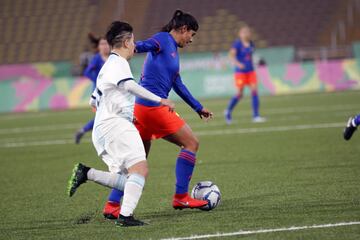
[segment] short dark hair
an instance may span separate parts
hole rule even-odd
[[[187,27],[187,30],[191,30],[196,31],[200,28],[199,27],[197,20],[191,14],[187,13],[184,12],[180,10],[176,10],[173,15],[172,19],[169,22],[169,23],[164,26],[161,30],[163,32],[169,32],[174,29],[175,30],[177,30],[182,27],[185,26]]]
[[[118,21],[114,21],[110,25],[106,34],[106,38],[110,46],[116,48],[121,47],[124,42],[132,37],[133,29],[131,25],[125,22]]]

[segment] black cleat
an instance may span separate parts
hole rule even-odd
[[[353,134],[357,129],[357,127],[352,124],[354,118],[352,117],[350,117],[344,130],[343,135],[345,140],[350,140]]]
[[[124,216],[120,214],[118,218],[115,223],[116,225],[124,227],[140,226],[147,225],[147,224],[139,220],[137,220],[132,216],[131,215],[127,217]]]
[[[113,215],[109,213],[105,214],[103,214],[104,218],[108,220],[116,220],[117,218]]]
[[[84,132],[81,130],[79,130],[75,135],[75,143],[78,144],[79,144],[81,140],[85,133],[86,132]]]
[[[69,197],[72,197],[76,191],[79,186],[87,181],[87,173],[90,169],[90,168],[80,163],[79,163],[77,164],[76,164],[73,170],[72,176],[70,178],[68,183],[68,187],[67,192]]]

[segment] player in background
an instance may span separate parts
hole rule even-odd
[[[93,85],[93,90],[95,89],[96,85],[96,80],[100,70],[105,62],[109,56],[110,52],[110,47],[107,41],[104,37],[100,37],[98,40],[98,53],[94,55],[90,63],[85,70],[83,74],[85,76],[90,80],[92,81]],[[93,128],[94,122],[94,118],[87,123],[80,129],[79,129],[75,135],[75,144],[79,144],[82,137],[83,137],[85,133],[92,130]]]
[[[88,35],[89,44],[80,55],[79,68],[79,75],[83,75],[83,73],[87,67],[90,63],[95,54],[98,53],[99,38],[95,37],[94,34],[90,33]]]
[[[350,140],[353,134],[357,129],[357,128],[360,124],[360,114],[354,117],[350,117],[347,123],[347,125],[344,130],[343,135],[345,140]]]
[[[93,93],[92,98],[96,104],[96,115],[92,138],[94,146],[98,154],[108,166],[109,172],[102,171],[91,168],[79,163],[75,167],[72,175],[69,181],[68,193],[71,198],[79,186],[89,180],[93,181],[101,185],[122,190],[124,193],[123,204],[116,223],[122,226],[134,226],[145,225],[142,221],[137,220],[133,217],[133,213],[141,196],[148,172],[145,150],[139,133],[133,123],[133,115],[135,100],[135,95],[164,107],[169,112],[174,110],[174,104],[169,100],[163,99],[150,92],[136,83],[133,78],[128,61],[133,56],[135,47],[133,32],[132,27],[127,23],[117,21],[111,24],[107,33],[106,37],[112,48],[111,54],[99,73],[97,80],[96,89]]]
[[[252,97],[253,118],[253,122],[264,122],[266,119],[260,116],[259,111],[259,102],[256,71],[255,71],[252,60],[252,56],[255,48],[253,41],[251,39],[251,31],[248,26],[244,25],[239,30],[239,39],[234,42],[229,52],[229,56],[231,61],[235,67],[235,72],[234,76],[235,80],[235,84],[237,88],[237,92],[235,96],[233,96],[229,103],[227,108],[224,113],[227,125],[232,123],[232,111],[243,96],[244,87],[248,86],[250,88]]]
[[[198,28],[197,20],[190,14],[177,10],[168,24],[162,28],[161,32],[157,33],[147,40],[136,42],[136,52],[141,53],[148,52],[144,64],[140,85],[155,94],[163,98],[167,98],[172,88],[201,118],[208,120],[212,117],[212,113],[201,105],[191,94],[182,81],[179,72],[179,59],[178,48],[182,48],[191,43]],[[189,184],[194,170],[196,160],[196,156],[199,146],[199,141],[190,128],[180,116],[175,112],[170,112],[164,107],[155,102],[140,97],[136,97],[135,112],[136,126],[139,131],[144,144],[147,155],[149,154],[152,140],[161,138],[180,147],[180,152],[176,161],[176,186],[172,204],[175,209],[192,208],[199,208],[207,204],[207,201],[198,200],[191,198],[188,193]],[[116,217],[116,212],[119,211],[119,207],[121,192],[113,190],[109,199],[105,206],[109,213],[113,212]]]

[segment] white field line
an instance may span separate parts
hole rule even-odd
[[[297,113],[312,112],[332,111],[336,111],[336,115],[341,114],[337,112],[340,111],[347,111],[351,109],[356,109],[360,106],[352,103],[347,105],[335,105],[327,107],[323,106],[303,107],[295,108],[284,108],[268,109],[265,111],[265,116],[275,114]],[[62,129],[76,129],[86,123],[77,123],[53,125],[39,126],[24,127],[10,128],[6,128],[0,129],[0,134],[16,133],[31,132],[50,131]],[[223,121],[223,114],[219,112],[216,116],[216,119],[221,119],[221,123],[216,123],[216,121],[210,121],[209,124],[198,123],[190,124],[193,128],[197,127],[220,126],[225,125]],[[239,111],[235,112],[234,116],[251,116],[251,111]],[[190,120],[194,119],[199,120],[199,119],[196,113],[192,114],[185,114],[181,116]],[[292,116],[288,116],[275,120],[286,121],[300,118],[297,116]],[[269,120],[271,121],[271,117]]]
[[[301,130],[315,129],[332,128],[343,127],[345,123],[320,123],[318,124],[304,125],[282,126],[273,127],[253,128],[243,128],[233,129],[217,130],[199,131],[195,132],[196,135],[201,136],[227,135],[255,133],[272,132],[279,132]],[[74,144],[74,139],[62,139],[54,140],[48,139],[50,140],[39,141],[35,141],[17,142],[0,144],[0,148],[11,148],[33,146],[59,145],[66,144]],[[90,141],[85,139],[85,143]]]
[[[340,104],[336,105],[310,106],[305,106],[278,108],[273,108],[263,109],[264,114],[268,115],[277,114],[295,113],[312,112],[324,112],[342,110],[357,110],[360,108],[359,104]],[[7,115],[9,114],[4,114],[0,115],[0,120],[26,119],[27,118],[37,118],[53,116],[55,117],[64,114],[68,114],[68,112],[35,112],[31,113],[21,113],[13,114]],[[189,114],[182,114],[181,116],[185,118],[193,119],[197,119],[198,117],[196,113]],[[83,109],[79,111],[74,111],[70,114],[75,115],[82,115],[91,112]],[[242,115],[251,115],[251,111],[242,110],[237,112]],[[222,112],[218,112],[217,115],[222,115]],[[223,108],[226,109],[226,103]],[[213,104],[209,104],[210,108]],[[180,109],[185,109],[184,107]]]
[[[85,124],[85,122],[83,123],[74,123],[68,124],[48,125],[25,127],[8,128],[0,129],[0,135],[3,134],[22,133],[36,132],[43,131],[66,130],[64,129],[76,129]]]
[[[58,145],[71,144],[75,144],[74,139],[60,139],[56,140],[51,140],[37,141],[19,142],[10,143],[0,144],[0,148],[15,148],[20,147],[39,146]],[[82,142],[90,142],[90,140],[84,139],[83,138]]]
[[[19,136],[17,137],[1,137],[0,140],[0,144],[11,143],[32,141],[40,141],[53,140],[55,135],[57,139],[68,139],[72,136],[75,136],[75,132],[74,134],[65,133],[61,133],[63,134],[59,134],[53,135],[55,134],[49,135],[32,136],[34,135],[33,134],[25,137],[17,135]],[[90,132],[88,136],[92,136]]]
[[[291,126],[277,126],[273,127],[255,128],[248,128],[228,129],[220,130],[198,131],[194,133],[199,136],[228,135],[239,134],[252,133],[273,132],[293,131],[298,130],[316,129],[341,127],[345,126],[345,123],[322,123],[318,124],[297,125]]]
[[[219,233],[203,235],[195,235],[187,237],[167,238],[161,240],[187,240],[204,239],[215,238],[226,237],[235,236],[248,235],[264,233],[285,232],[297,231],[302,230],[312,229],[331,228],[345,226],[360,225],[360,221],[355,221],[353,222],[344,222],[329,224],[312,225],[306,226],[298,226],[286,227],[269,229],[247,230],[242,230],[235,232],[223,233]]]
[[[86,123],[84,122],[82,123],[57,124],[51,125],[45,125],[37,126],[23,127],[7,128],[1,129],[0,127],[0,135],[9,134],[17,134],[37,132],[54,131],[63,130],[67,130],[71,129],[75,131],[77,129]],[[199,122],[190,124],[190,127],[195,128],[204,128],[213,127],[226,126],[226,124],[223,118],[221,117],[222,118],[217,118],[212,120],[208,122],[202,121],[198,118]],[[269,119],[269,122],[273,120],[277,122],[284,121],[292,121],[300,119],[300,116],[296,116],[292,115],[291,116],[287,116],[274,119]],[[234,119],[233,123],[238,123],[238,121]],[[250,124],[250,120],[249,118],[249,122]]]

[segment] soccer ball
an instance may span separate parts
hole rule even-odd
[[[198,183],[193,187],[191,195],[193,198],[201,200],[207,200],[209,203],[205,206],[200,209],[203,210],[209,211],[213,209],[219,205],[221,198],[221,194],[219,189],[217,185],[210,181],[203,181]]]

